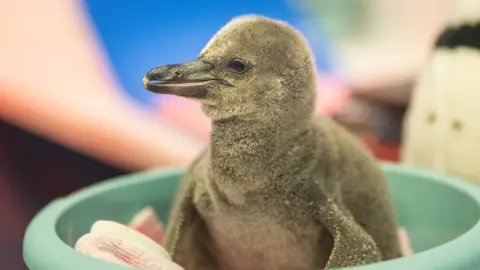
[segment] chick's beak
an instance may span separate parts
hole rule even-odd
[[[148,72],[143,79],[145,89],[152,92],[162,94],[169,94],[186,97],[203,99],[207,94],[206,88],[205,86],[212,81],[219,80],[219,78],[212,74],[213,65],[200,59],[180,64],[167,65],[155,68]]]

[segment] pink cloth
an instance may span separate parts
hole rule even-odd
[[[410,240],[406,230],[400,227],[397,232],[398,234],[399,241],[401,252],[404,257],[413,255],[413,251],[411,247]]]
[[[165,250],[163,247],[145,235],[133,229],[121,224],[111,221],[105,221],[101,220],[94,223],[89,233],[81,237],[75,244],[75,249],[80,252],[89,256],[112,263],[150,270],[183,270],[183,268],[172,262],[170,255]]]
[[[158,244],[162,245],[164,240],[164,227],[156,214],[154,209],[150,207],[146,207],[136,215],[132,220],[129,225],[129,227],[134,229],[142,233],[153,240]]]

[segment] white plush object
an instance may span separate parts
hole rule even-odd
[[[148,237],[137,231],[121,224],[111,221],[106,221],[100,220],[93,224],[89,233],[81,237],[75,244],[75,250],[98,259],[113,263],[125,265],[142,269],[153,270],[183,270],[183,268],[172,262],[170,255],[166,252],[164,248],[156,243]]]
[[[407,164],[430,169],[480,184],[480,167],[477,160],[480,153],[480,102],[480,50],[463,46],[452,49],[444,48],[435,48],[430,62],[419,79],[405,119],[401,161]],[[453,2],[455,6],[449,25],[454,26],[469,24],[480,21],[480,0],[460,0]]]

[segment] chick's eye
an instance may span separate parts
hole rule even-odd
[[[237,73],[244,73],[247,69],[247,65],[245,61],[241,59],[237,58],[231,60],[229,64],[228,63],[228,68]]]

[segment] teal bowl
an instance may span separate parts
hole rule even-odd
[[[383,164],[382,167],[387,176],[394,199],[400,224],[408,231],[415,255],[399,259],[353,268],[359,270],[380,270],[384,269],[395,270],[415,269],[436,270],[465,270],[480,269],[480,192],[478,188],[462,181],[426,171],[392,164]],[[30,223],[24,239],[23,257],[30,270],[118,270],[131,268],[101,261],[76,252],[72,247],[76,240],[82,235],[88,232],[92,224],[98,219],[113,220],[125,223],[129,221],[133,215],[147,205],[153,206],[161,218],[166,221],[172,198],[178,186],[178,180],[184,171],[180,169],[152,171],[120,177],[80,190],[66,197],[55,200],[44,208]]]

